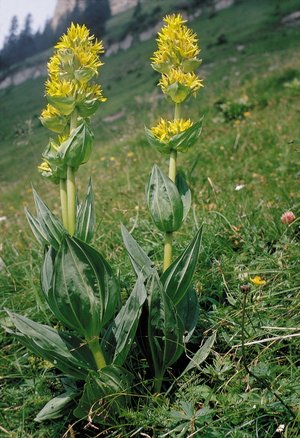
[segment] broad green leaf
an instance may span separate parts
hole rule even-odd
[[[97,422],[97,417],[100,421],[109,415],[110,425],[117,416],[120,411],[127,403],[129,398],[127,394],[129,394],[132,381],[132,376],[128,371],[121,367],[114,365],[110,365],[96,372],[90,372],[85,385],[83,394],[79,402],[77,407],[74,411],[74,415],[78,418],[83,419],[88,417],[93,419],[93,422]]]
[[[132,236],[121,223],[121,231],[125,247],[129,255],[131,263],[135,271],[136,275],[139,275],[139,273],[143,273],[144,276],[147,277],[153,273],[154,269],[153,265],[150,259],[144,251]]]
[[[156,375],[163,375],[166,369],[174,363],[182,353],[183,349],[183,344],[184,328],[181,320],[177,313],[172,301],[164,290],[158,276],[154,274],[150,277],[147,285],[148,295],[148,341],[150,345],[154,370]]]
[[[176,306],[182,299],[189,288],[196,268],[201,245],[202,233],[202,226],[197,232],[195,236],[189,245],[185,250],[170,266],[163,274],[160,281],[163,283],[165,291],[170,297]]]
[[[91,179],[90,179],[86,196],[85,200],[80,204],[77,214],[76,223],[76,227],[75,236],[87,243],[89,243],[92,239],[95,231],[96,221],[94,203],[94,198],[92,186]]]
[[[176,309],[183,323],[184,329],[184,343],[187,343],[190,339],[194,331],[198,321],[199,313],[199,300],[197,294],[194,289],[190,287],[183,297],[181,301],[176,305]]]
[[[203,363],[210,353],[214,344],[216,337],[216,332],[214,332],[205,342],[203,346],[199,348],[199,349],[194,355],[190,362],[187,366],[183,372],[180,377],[182,377],[185,373],[194,368],[200,367],[198,366],[202,363]]]
[[[159,230],[165,232],[173,232],[179,229],[182,223],[183,217],[183,206],[181,197],[176,186],[171,179],[162,172],[157,165],[154,165],[148,186],[146,192],[147,203],[152,219]]]
[[[146,289],[143,283],[143,276],[140,274],[137,280],[134,288],[126,302],[117,315],[112,324],[109,328],[102,342],[104,352],[106,351],[113,350],[112,363],[116,365],[123,365],[134,340],[140,317],[143,305],[147,297]]]
[[[47,249],[45,249],[44,258],[41,271],[41,287],[45,297],[48,303],[49,303],[48,298],[49,292],[51,288],[54,268],[54,264],[56,253],[56,251],[51,246]]]
[[[16,332],[6,327],[6,331],[14,336],[24,345],[35,354],[52,363],[64,373],[75,378],[84,380],[89,370],[95,370],[96,366],[94,359],[87,345],[83,344],[81,340],[68,333],[59,331],[53,328],[35,322],[25,317],[16,314],[7,310],[9,316],[11,321],[16,328]]]
[[[74,400],[78,395],[78,391],[74,392],[75,391],[67,391],[52,399],[48,402],[46,404],[33,420],[37,422],[42,422],[48,420],[54,420],[61,417],[70,410],[71,405],[74,404]]]
[[[56,249],[58,249],[64,235],[65,231],[62,225],[55,215],[54,215],[42,200],[33,188],[33,193],[36,209],[37,214],[37,218],[36,218],[39,223],[41,228],[47,239],[47,242]]]
[[[29,224],[32,231],[35,237],[40,244],[44,246],[48,244],[47,236],[40,224],[38,220],[28,211],[30,210],[25,209],[25,213]]]
[[[177,173],[176,178],[176,186],[181,197],[182,202],[183,206],[183,221],[185,220],[190,209],[191,205],[191,192],[185,179],[182,173]]]
[[[114,315],[120,299],[119,285],[109,265],[102,256],[102,255],[90,246],[76,238],[66,236],[60,247],[55,260],[52,286],[48,294],[49,306],[57,318],[68,327],[75,330],[88,340],[94,337],[98,337],[102,329],[111,319]]]
[[[169,144],[171,149],[177,150],[178,151],[185,152],[191,147],[192,147],[201,134],[203,118],[201,118],[201,120],[193,124],[191,127],[184,131],[172,137]]]
[[[169,145],[169,143],[165,143],[160,141],[156,138],[152,132],[152,131],[145,127],[145,131],[146,137],[148,141],[151,146],[156,148],[159,152],[166,154],[168,154],[171,152],[171,148]]]
[[[93,142],[93,134],[89,127],[87,123],[83,122],[77,128],[73,130],[68,139],[61,144],[58,151],[58,155],[65,165],[74,167],[76,169],[82,164],[88,161],[92,150]]]

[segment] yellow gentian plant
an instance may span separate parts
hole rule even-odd
[[[149,142],[157,148],[161,153],[169,155],[169,168],[168,177],[176,186],[177,166],[177,152],[185,152],[194,144],[201,132],[201,121],[194,123],[189,119],[182,118],[181,111],[182,104],[191,96],[195,96],[202,86],[202,81],[195,72],[202,62],[198,57],[200,50],[196,34],[184,24],[186,22],[179,13],[164,17],[165,24],[157,37],[158,50],[151,57],[152,68],[162,74],[158,85],[170,102],[174,104],[174,120],[161,119],[157,125],[146,131]],[[161,195],[161,191],[158,187],[152,173],[148,193],[148,203],[151,215],[157,227],[166,233],[164,252],[164,271],[170,266],[172,259],[172,248],[173,232],[179,228],[187,213],[180,199],[180,194],[172,184],[168,184],[169,188],[173,188],[174,195],[164,205],[161,201],[156,199],[156,195]],[[169,218],[173,218],[172,224]]]
[[[89,121],[101,102],[105,102],[100,85],[92,82],[102,64],[99,57],[103,52],[102,43],[96,40],[85,26],[72,24],[56,45],[54,54],[48,64],[49,77],[46,83],[46,95],[48,103],[41,116],[41,123],[57,135],[57,139],[51,139],[43,155],[43,160],[39,168],[41,175],[59,185],[61,198],[62,222],[54,215],[34,190],[36,217],[27,210],[27,218],[34,234],[44,248],[44,258],[41,270],[41,288],[46,302],[58,324],[59,329],[37,323],[23,316],[7,311],[15,330],[6,329],[33,352],[53,364],[74,381],[73,387],[64,394],[50,401],[36,417],[36,421],[58,418],[63,414],[66,406],[73,407],[75,416],[83,418],[90,414],[90,410],[99,399],[109,399],[109,403],[103,405],[103,415],[107,415],[108,409],[112,420],[127,401],[125,394],[129,389],[132,379],[131,373],[123,367],[134,339],[146,293],[142,278],[139,277],[125,304],[121,308],[120,284],[105,258],[89,244],[95,231],[95,217],[92,187],[90,182],[86,197],[80,205],[76,205],[76,192],[75,175],[79,167],[89,159],[92,150],[93,136]],[[82,384],[76,385],[81,381],[86,382],[82,391]]]
[[[46,96],[49,103],[42,112],[41,119],[42,124],[53,132],[60,134],[56,142],[51,140],[49,145],[43,156],[43,161],[39,168],[43,176],[51,179],[60,184],[60,191],[63,225],[72,236],[75,232],[76,220],[76,195],[75,174],[80,165],[88,161],[92,148],[93,135],[89,125],[89,117],[94,114],[101,102],[105,102],[100,85],[93,82],[93,78],[98,75],[98,69],[103,65],[99,56],[104,52],[102,42],[97,41],[89,32],[86,27],[72,24],[66,33],[61,38],[55,47],[55,52],[48,62],[48,79],[46,83]]]
[[[195,72],[200,65],[199,52],[196,35],[184,24],[185,22],[179,13],[164,18],[165,25],[158,35],[158,49],[151,59],[153,68],[162,74],[159,85],[168,99],[174,106],[174,118],[170,120],[161,118],[158,124],[150,129],[145,128],[149,143],[155,147],[163,154],[169,156],[169,171],[167,176],[156,164],[153,168],[146,192],[147,203],[152,219],[159,230],[165,233],[163,271],[161,276],[147,255],[123,226],[122,231],[123,239],[136,274],[144,276],[147,293],[147,299],[143,306],[143,316],[138,329],[138,342],[153,374],[154,381],[153,388],[154,392],[159,392],[163,389],[165,373],[177,361],[184,351],[185,345],[191,337],[197,323],[199,310],[198,297],[192,286],[192,279],[197,263],[201,243],[202,227],[198,230],[190,243],[180,256],[172,263],[172,247],[173,233],[180,228],[191,206],[191,192],[183,176],[177,173],[177,153],[188,151],[201,134],[202,120],[194,123],[189,119],[183,118],[181,114],[182,103],[195,94],[202,87],[202,82]],[[214,337],[207,342],[213,343]]]

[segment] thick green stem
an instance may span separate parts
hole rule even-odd
[[[170,233],[166,233],[165,238],[164,250],[164,254],[163,271],[166,271],[171,264],[172,262],[172,248],[173,234],[171,231]],[[168,175],[171,180],[175,183],[176,179],[176,175],[177,169],[176,171],[177,163],[177,151],[175,150],[171,150],[170,154],[169,165],[169,173]],[[175,104],[174,118],[175,120],[180,118],[180,104]]]
[[[75,128],[76,130],[77,124],[77,110],[75,109],[71,116],[70,125],[70,134]]]
[[[164,252],[163,271],[164,272],[166,271],[171,264],[172,260],[172,247],[173,233],[171,232],[165,234]]]
[[[172,247],[173,233],[168,231],[165,235],[164,253],[163,270],[164,272],[171,265],[172,261]],[[173,150],[172,150],[170,154],[169,169],[169,177],[175,184],[176,176],[176,169],[177,155],[177,151]]]
[[[161,374],[157,375],[156,375],[154,379],[154,393],[160,393],[163,380],[163,375],[159,375]]]
[[[76,221],[76,192],[75,173],[75,169],[69,165],[67,168],[67,178],[66,182],[67,194],[67,213],[68,217],[67,221],[68,225],[68,231],[71,236],[75,233]],[[75,110],[71,116],[70,127],[70,135],[77,126],[77,111]]]
[[[99,344],[99,340],[96,338],[95,338],[88,342],[89,349],[90,349],[92,353],[96,364],[98,369],[101,369],[105,367],[106,366],[106,362],[103,353]]]
[[[175,120],[180,119],[181,113],[181,108],[180,103],[176,103],[175,105],[174,118]]]
[[[61,204],[62,216],[63,224],[66,230],[68,230],[68,212],[67,197],[67,193],[66,180],[64,179],[60,179],[60,194]]]
[[[67,171],[67,178],[66,182],[67,190],[67,194],[68,216],[68,231],[71,236],[75,233],[76,217],[76,194],[75,173],[74,169],[70,166],[68,166]]]
[[[169,175],[168,175],[171,180],[175,183],[176,177],[176,173],[177,155],[177,151],[173,150],[170,152],[169,169]]]

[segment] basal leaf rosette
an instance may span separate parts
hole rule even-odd
[[[168,154],[173,150],[183,152],[187,152],[194,144],[200,135],[202,128],[202,119],[194,124],[190,119],[177,119],[169,121],[161,118],[158,124],[150,129],[145,128],[147,139],[150,144],[158,149],[162,154]]]

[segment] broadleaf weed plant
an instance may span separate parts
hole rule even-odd
[[[146,193],[147,204],[154,223],[165,236],[163,269],[156,269],[149,257],[122,224],[121,229],[123,240],[137,278],[133,289],[126,302],[122,304],[119,282],[107,260],[91,244],[95,231],[95,215],[93,191],[90,181],[85,199],[79,204],[76,187],[76,174],[81,165],[87,162],[92,151],[93,139],[90,118],[105,100],[100,86],[92,81],[102,64],[99,55],[103,53],[103,45],[90,35],[86,26],[72,24],[56,45],[54,54],[48,64],[49,77],[46,83],[47,108],[41,114],[41,123],[58,137],[49,141],[39,168],[41,175],[59,187],[61,203],[62,222],[55,216],[34,189],[36,216],[26,211],[28,221],[35,236],[44,249],[44,255],[41,270],[41,287],[44,298],[57,323],[56,328],[37,323],[7,310],[12,325],[5,328],[33,353],[50,362],[73,381],[66,393],[50,401],[36,417],[37,421],[57,418],[72,407],[75,416],[110,425],[114,423],[123,408],[133,403],[128,394],[134,394],[134,385],[138,385],[141,373],[129,364],[146,358],[151,391],[155,394],[171,390],[174,383],[168,386],[166,375],[178,362],[196,327],[199,311],[198,297],[192,284],[201,245],[202,227],[198,230],[188,246],[176,260],[172,260],[173,235],[181,226],[191,207],[191,192],[183,176],[177,172],[177,153],[186,153],[199,137],[202,127],[202,120],[195,122],[181,117],[181,106],[202,87],[202,82],[195,72],[200,64],[197,37],[185,24],[180,14],[165,17],[165,24],[158,36],[158,49],[151,58],[153,68],[161,74],[159,85],[174,107],[174,120],[161,119],[157,126],[145,130],[151,145],[169,157],[169,172],[167,176],[157,165],[153,167]],[[205,360],[213,345],[216,335],[212,335],[196,353],[185,369],[179,369],[181,376]],[[130,355],[133,344],[135,348],[131,361]],[[147,397],[150,389],[145,385]]]

